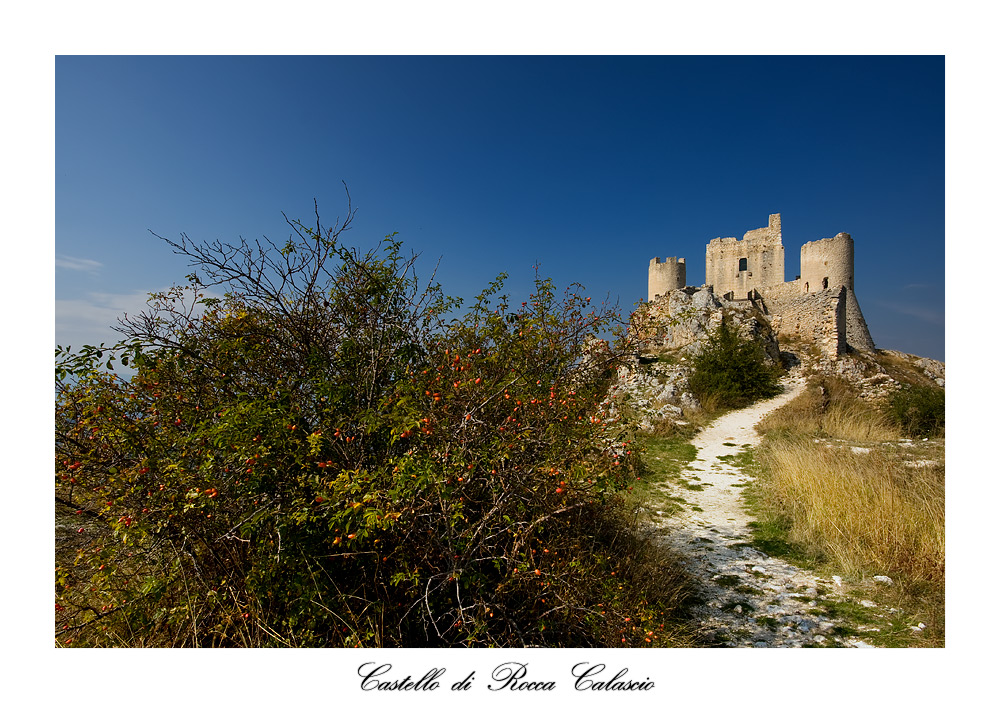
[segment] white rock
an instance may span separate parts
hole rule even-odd
[[[833,581],[838,588],[842,588],[843,586],[843,582],[841,577],[836,575],[832,576]]]
[[[892,585],[893,581],[890,577],[882,575],[877,575],[873,577],[874,581],[886,584],[887,585]]]
[[[751,571],[763,574],[767,573],[766,572],[766,570],[762,567],[758,565],[751,568]]]
[[[876,608],[877,606],[875,603],[869,600],[863,600],[859,601],[860,605],[867,608]]]
[[[761,641],[755,641],[753,645],[753,647],[758,648],[767,648],[768,646],[767,642]]]
[[[817,635],[813,637],[813,641],[817,643],[822,643],[826,641],[826,637],[822,635]]]

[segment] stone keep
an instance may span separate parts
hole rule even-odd
[[[734,297],[746,298],[751,291],[758,290],[784,282],[784,249],[781,239],[781,214],[771,214],[768,227],[747,231],[739,241],[734,237],[712,239],[706,247],[706,285],[712,285],[718,296],[732,291]]]
[[[754,305],[767,315],[775,333],[796,334],[813,339],[828,354],[837,355],[850,348],[867,351],[876,351],[854,291],[854,243],[849,234],[842,232],[831,238],[808,242],[802,246],[800,253],[801,276],[794,281],[784,281],[784,249],[781,238],[781,215],[771,214],[767,227],[747,231],[742,238],[724,237],[712,239],[706,247],[706,283],[718,297]],[[685,259],[670,257],[661,262],[658,257],[650,261],[648,284],[650,301],[685,286]]]

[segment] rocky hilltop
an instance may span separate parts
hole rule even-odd
[[[687,382],[692,370],[691,363],[711,334],[726,320],[742,337],[759,341],[770,362],[804,377],[835,376],[853,385],[860,397],[878,403],[904,384],[945,386],[945,363],[892,350],[868,351],[847,346],[846,352],[834,354],[819,338],[824,332],[811,329],[794,334],[775,332],[774,318],[754,300],[732,300],[715,295],[711,285],[670,290],[652,302],[641,304],[632,317],[629,333],[639,352],[633,361],[619,368],[618,379],[610,395],[613,413],[616,402],[629,404],[640,415],[643,428],[648,430],[661,421],[682,422],[685,411],[701,409]]]

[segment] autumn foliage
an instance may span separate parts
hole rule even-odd
[[[55,485],[57,509],[56,634],[58,644],[146,646],[266,646],[631,645],[663,643],[679,583],[638,535],[618,494],[635,476],[630,430],[606,418],[601,403],[610,368],[624,346],[591,341],[619,327],[616,309],[596,308],[576,285],[558,295],[550,281],[538,278],[531,299],[513,306],[502,293],[502,275],[467,309],[432,282],[422,285],[394,236],[365,254],[341,242],[351,218],[328,229],[317,218],[314,227],[293,220],[288,240],[195,244],[186,237],[170,245],[194,265],[188,285],[152,296],[146,313],[120,322],[123,343],[112,349],[57,350]],[[132,375],[115,373],[113,363],[128,365]]]

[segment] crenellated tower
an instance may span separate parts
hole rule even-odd
[[[657,295],[663,295],[672,290],[684,288],[686,284],[686,263],[684,258],[669,257],[662,261],[658,256],[650,261],[648,277],[648,300],[653,301]]]

